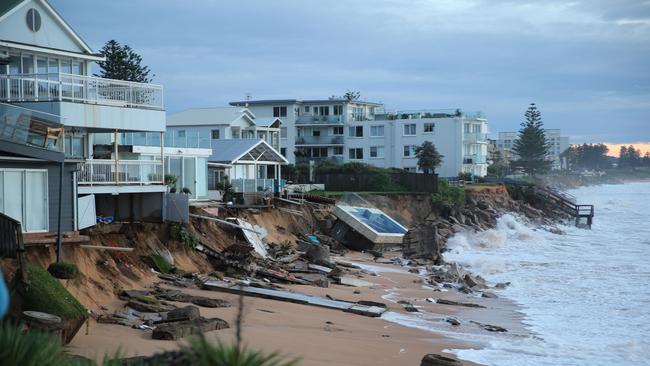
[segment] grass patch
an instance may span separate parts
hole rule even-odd
[[[77,266],[71,263],[63,262],[59,263],[51,263],[47,270],[50,274],[56,278],[63,279],[78,279],[81,274]]]
[[[154,265],[159,272],[167,274],[171,272],[172,272],[173,268],[161,255],[157,254],[154,254],[150,256],[150,258]]]
[[[438,185],[438,193],[432,194],[432,201],[437,204],[445,204],[457,206],[463,206],[465,203],[465,189],[462,187],[456,187],[450,186],[447,182],[443,180],[439,180]]]
[[[25,310],[30,310],[43,312],[59,316],[66,320],[75,320],[87,317],[87,311],[71,293],[47,271],[40,267],[31,265],[28,268],[29,285],[25,294],[24,303]]]
[[[186,246],[190,248],[196,248],[197,245],[200,244],[198,239],[190,232],[188,231],[186,226],[182,224],[176,223],[172,223],[169,227],[169,235],[171,239],[178,241],[182,243]]]

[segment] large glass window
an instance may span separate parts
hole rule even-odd
[[[350,126],[349,129],[349,136],[352,137],[363,137],[363,126]]]
[[[48,219],[48,179],[46,170],[6,169],[8,170],[0,170],[0,211],[22,223],[23,231],[28,232],[40,232],[49,230]]]
[[[273,107],[273,117],[287,117],[287,107],[285,106],[280,106],[276,107]]]
[[[370,148],[370,158],[383,158],[384,156],[384,147],[382,146],[373,146],[371,147]]]
[[[362,160],[363,158],[363,149],[361,148],[353,148],[349,149],[349,159],[352,160]]]
[[[34,56],[32,55],[23,55],[22,58],[22,71],[20,71],[24,74],[33,74],[34,72]]]
[[[220,139],[220,130],[216,129],[217,130],[212,130],[211,133],[211,138],[214,139]]]
[[[383,137],[384,135],[384,126],[371,126],[371,132],[370,136],[373,137]]]
[[[406,157],[413,157],[415,156],[415,152],[416,146],[414,145],[404,145],[403,156]]]
[[[416,134],[416,124],[405,124],[404,127],[404,136],[415,136]]]

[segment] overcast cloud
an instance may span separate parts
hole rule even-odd
[[[96,51],[110,38],[128,44],[138,51],[156,75],[154,81],[164,85],[167,110],[173,112],[191,107],[222,106],[249,93],[255,98],[323,98],[344,93],[348,89],[361,91],[363,99],[384,102],[388,109],[457,108],[483,111],[488,116],[491,132],[517,129],[529,102],[537,102],[547,128],[561,128],[572,137],[572,143],[597,141],[624,142],[650,141],[650,0],[531,1],[527,0],[438,0],[292,1],[242,0],[237,1],[161,0],[49,0],[52,4]]]

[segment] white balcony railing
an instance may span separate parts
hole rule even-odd
[[[144,160],[121,160],[116,162],[115,160],[94,159],[85,161],[78,176],[78,183],[84,185],[140,185],[163,184],[163,179],[162,175],[163,169],[162,161]]]
[[[154,84],[133,82],[61,73],[52,74],[28,74],[0,75],[0,101],[7,102],[52,101],[66,101],[125,107],[156,109],[160,110],[164,109],[163,100],[163,86]]]
[[[487,133],[464,133],[463,139],[465,142],[474,143],[487,143],[487,139],[488,137]]]
[[[236,193],[251,192],[263,192],[268,190],[273,191],[275,179],[263,179],[232,179],[231,182],[233,189]]]

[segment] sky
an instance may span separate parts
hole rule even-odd
[[[155,74],[154,82],[164,85],[166,110],[174,112],[193,107],[224,106],[249,94],[255,99],[285,98],[322,99],[351,90],[360,91],[364,100],[386,103],[387,110],[454,108],[485,112],[492,133],[517,130],[529,103],[537,103],[547,128],[559,128],[571,138],[571,142],[650,143],[650,0],[358,0],[352,1],[330,0],[222,0],[49,0],[52,4],[94,50],[99,50],[107,40],[114,39],[135,49]]]

